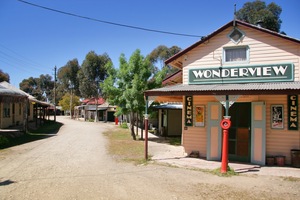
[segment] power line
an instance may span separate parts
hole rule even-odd
[[[46,70],[41,67],[43,65],[38,64],[31,60],[30,60],[14,51],[8,48],[1,44],[0,45],[0,62],[4,63],[14,68],[19,68],[19,70],[21,70],[25,71],[29,73],[32,72],[32,69],[35,70],[45,73],[46,73]],[[9,51],[15,55],[13,55],[8,53],[7,51]],[[6,51],[7,52],[2,51],[1,48],[5,49]]]
[[[180,36],[191,37],[195,37],[199,38],[203,37],[203,36],[188,34],[178,33],[166,31],[159,30],[146,28],[142,27],[135,26],[118,23],[107,21],[89,17],[76,14],[59,10],[43,6],[26,1],[22,0],[16,0],[18,1],[22,3],[23,3],[40,8],[51,11],[75,17],[97,22],[102,23],[128,28],[140,30],[144,31],[153,32],[164,34],[175,35]]]
[[[8,51],[14,54],[15,55],[21,57],[17,59],[22,60],[23,63],[24,61],[31,65],[34,65],[39,67],[43,65],[41,64],[36,62],[30,59],[29,59],[26,57],[7,47],[0,43],[0,49],[2,48],[6,50],[4,51]],[[12,56],[8,55],[11,57],[14,57]],[[1,53],[1,49],[0,51]]]

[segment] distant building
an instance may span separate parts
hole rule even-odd
[[[83,100],[81,105],[75,107],[75,118],[81,118],[85,120],[95,120],[95,116],[97,115],[98,122],[99,121],[105,121],[105,122],[109,121],[113,122],[115,119],[114,114],[116,110],[116,106],[109,105],[104,99],[100,97],[101,98],[93,98],[85,99]]]

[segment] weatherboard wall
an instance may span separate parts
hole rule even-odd
[[[272,95],[258,97],[266,103],[266,119],[267,117],[266,126],[266,154],[272,156],[281,155],[286,156],[286,163],[291,163],[291,154],[290,149],[300,149],[300,130],[288,130],[288,114],[287,95],[276,95],[276,97]],[[283,107],[283,118],[284,122],[283,129],[271,129],[271,105],[277,105],[282,103]],[[298,128],[300,123],[299,116],[298,118]],[[299,100],[298,102],[298,108],[300,107]],[[298,110],[298,116],[300,115],[299,109]],[[300,95],[298,95],[298,99],[300,98]]]
[[[237,102],[264,102],[266,106],[266,128],[265,126],[266,134],[266,142],[264,146],[266,151],[266,155],[274,156],[281,155],[286,156],[286,164],[291,164],[291,149],[300,149],[300,130],[293,131],[288,129],[288,113],[287,95],[243,95],[245,96],[240,96]],[[218,102],[214,96],[193,96],[194,107],[198,105],[205,105],[205,126],[201,127],[195,127],[194,125],[190,127],[186,127],[183,119],[182,140],[182,144],[185,150],[188,155],[193,151],[199,151],[201,157],[207,157],[207,150],[208,140],[207,136],[208,120],[208,102]],[[271,106],[279,104],[283,105],[283,118],[284,125],[283,129],[271,129]],[[300,127],[300,121],[298,118],[298,127]],[[298,109],[298,117],[300,115],[300,109]],[[262,153],[257,151],[256,154],[260,155]],[[300,101],[298,101],[298,108],[300,107]],[[184,119],[184,112],[183,110],[182,118]],[[298,95],[298,99],[300,99],[300,95]]]
[[[299,68],[300,59],[299,55],[300,53],[300,49],[299,45],[291,41],[287,40],[253,29],[247,27],[239,26],[237,27],[246,34],[242,41],[236,44],[229,39],[227,35],[229,34],[233,27],[228,28],[214,37],[203,43],[197,47],[190,51],[184,56],[183,63],[183,84],[188,84],[188,73],[189,69],[200,68],[213,67],[217,68],[221,66],[225,67],[227,66],[234,67],[232,66],[240,67],[252,65],[277,64],[286,63],[294,63],[294,81],[300,81],[300,66]],[[233,47],[237,46],[249,46],[249,63],[233,64],[224,64],[222,60],[223,52],[223,47]]]

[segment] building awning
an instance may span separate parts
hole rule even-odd
[[[288,94],[300,94],[300,81],[296,81],[294,82],[283,82],[261,83],[256,83],[234,84],[223,84],[191,85],[181,84],[154,89],[145,91],[145,96],[174,96],[197,95],[262,95],[267,94],[265,95]]]
[[[28,97],[24,94],[20,92],[13,90],[12,90],[1,85],[0,86],[0,95],[3,96],[7,96],[18,97],[22,97],[26,98]]]
[[[176,104],[168,103],[166,104],[162,104],[155,106],[152,107],[155,109],[170,109],[174,110],[173,109],[177,110],[181,110],[183,106],[182,104]]]

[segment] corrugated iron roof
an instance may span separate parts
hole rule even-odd
[[[6,88],[6,89],[11,91],[11,93],[15,93],[20,96],[28,97],[29,100],[36,103],[40,104],[44,106],[49,106],[52,104],[42,101],[36,99],[36,98],[29,94],[19,89],[5,81],[4,81],[0,83],[0,86],[4,88]],[[1,95],[3,92],[4,91],[1,91]]]
[[[26,95],[20,92],[12,90],[1,85],[0,86],[0,95],[3,96],[16,96],[23,97],[27,97]]]
[[[252,95],[271,94],[300,94],[300,80],[295,82],[285,82],[263,83],[256,83],[234,84],[222,84],[200,85],[189,85],[181,84],[159,88],[151,90],[145,91],[145,96],[169,96],[182,95],[180,96],[189,95],[231,95],[236,95],[240,94],[241,95],[245,94],[249,95],[254,94]]]

